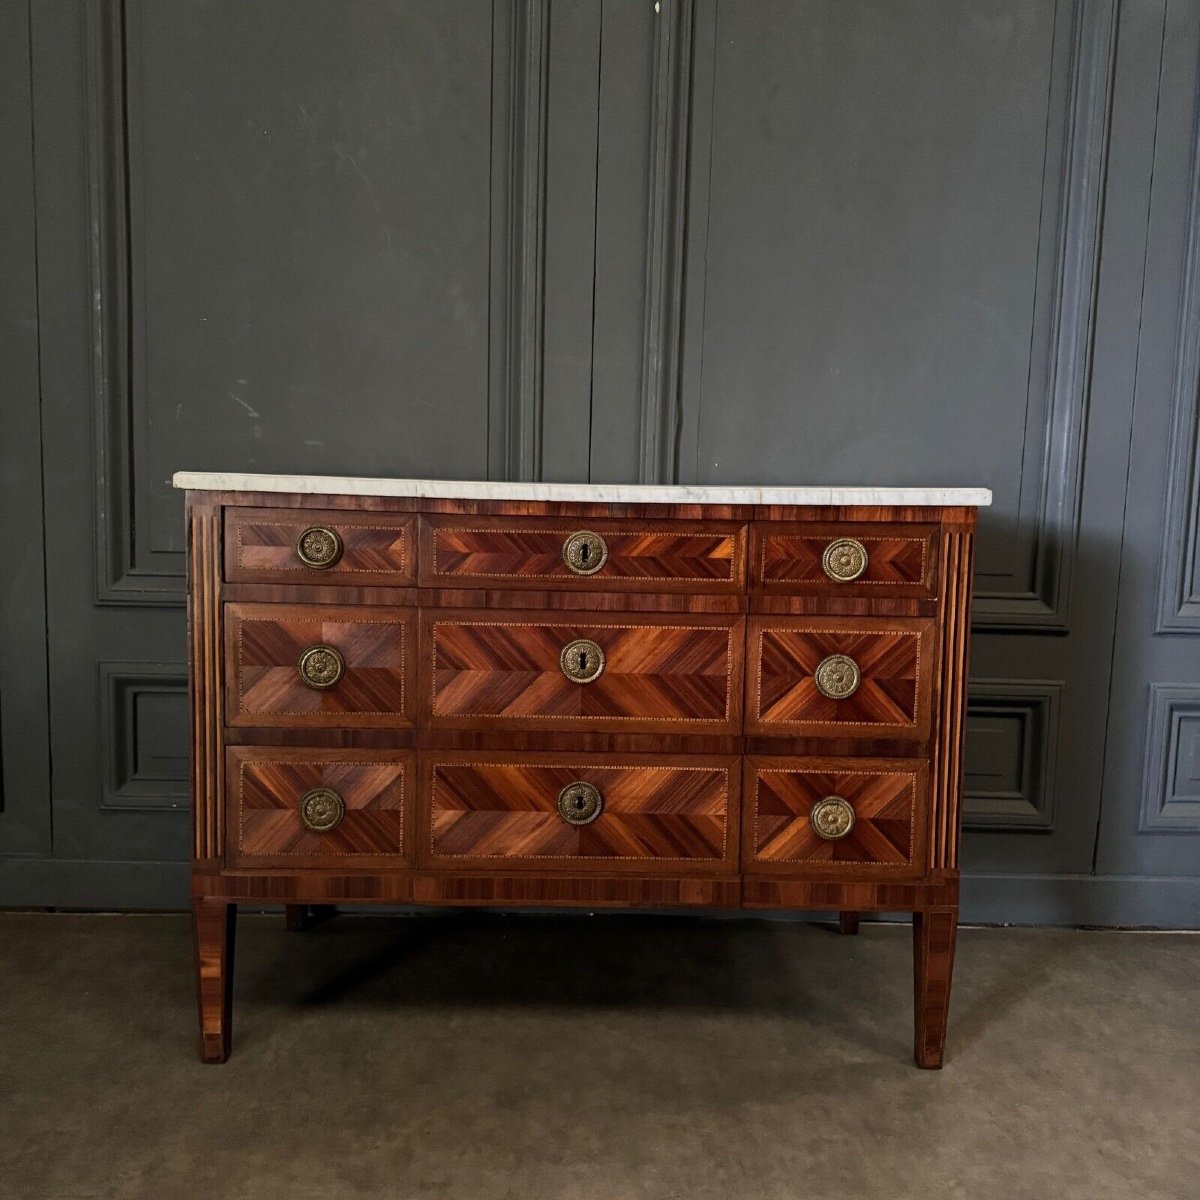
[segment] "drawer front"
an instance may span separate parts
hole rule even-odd
[[[743,861],[747,872],[778,874],[838,873],[852,877],[913,877],[924,873],[928,811],[927,767],[921,762],[890,759],[817,758],[751,758],[746,761]]]
[[[345,865],[348,859],[362,866],[364,859],[395,861],[405,853],[405,815],[409,789],[410,755],[405,752],[236,747],[227,750],[227,797],[232,865]]]
[[[427,617],[426,660],[431,677],[431,724],[455,728],[479,724],[486,728],[647,730],[733,733],[739,730],[743,619],[688,617],[546,620],[534,614],[498,617],[489,613],[446,612]],[[600,668],[587,682],[569,675],[586,676]]]
[[[300,727],[393,726],[412,722],[414,611],[395,607],[347,608],[333,606],[234,603],[226,605],[226,721],[232,726],[295,726]]]
[[[428,848],[434,866],[470,861],[509,869],[525,863],[611,871],[630,866],[645,871],[658,863],[673,873],[690,865],[736,869],[736,820],[737,758],[636,759],[610,755],[600,759],[566,755],[477,755],[467,753],[440,755],[429,765]]]
[[[592,519],[452,517],[428,517],[424,524],[421,583],[436,586],[546,587],[564,589],[718,592],[738,592],[744,576],[746,528],[736,523],[671,521],[618,522]]]
[[[803,733],[808,736],[925,738],[928,734],[932,669],[932,621],[913,619],[757,617],[750,620],[747,732],[763,734]]]
[[[228,508],[225,513],[226,579],[231,582],[260,582],[294,584],[374,586],[403,586],[415,584],[415,516],[335,510]]]
[[[751,538],[754,585],[767,591],[903,598],[929,598],[937,595],[935,536],[937,527],[932,525],[816,523],[756,524]]]

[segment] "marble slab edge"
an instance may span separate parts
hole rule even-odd
[[[932,487],[649,485],[430,480],[180,471],[172,476],[175,489],[206,491],[349,495],[441,499],[498,500],[638,504],[652,503],[681,504],[938,507],[987,507],[993,502],[989,488],[940,488]]]

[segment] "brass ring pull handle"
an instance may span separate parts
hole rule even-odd
[[[868,559],[866,548],[860,541],[852,538],[838,538],[828,544],[822,555],[822,569],[829,579],[839,583],[850,582],[860,577],[867,567]]]
[[[340,536],[333,530],[323,526],[314,526],[303,529],[296,541],[296,554],[306,566],[316,569],[327,569],[335,565],[342,556],[343,546]]]
[[[600,676],[605,666],[605,654],[597,643],[589,639],[576,639],[564,646],[560,654],[560,667],[564,675],[574,682],[583,684],[592,682]]]
[[[844,837],[850,833],[855,823],[855,814],[853,808],[843,797],[831,795],[818,800],[813,806],[810,813],[810,823],[813,830],[820,837],[827,840],[837,840]]]
[[[564,787],[559,793],[557,800],[558,813],[567,823],[579,826],[591,823],[600,815],[603,805],[603,795],[593,784],[582,781],[576,781]]]
[[[322,833],[331,831],[341,822],[345,814],[345,804],[341,795],[331,788],[319,787],[307,792],[299,799],[298,806],[300,818],[305,827],[314,832]]]
[[[835,700],[847,699],[857,691],[861,681],[860,671],[854,660],[848,656],[840,654],[833,654],[823,659],[814,672],[814,683],[819,692],[827,698]]]
[[[607,546],[601,535],[588,531],[578,531],[570,535],[564,543],[562,553],[565,564],[572,572],[582,575],[591,575],[603,568],[608,556]]]
[[[342,677],[345,671],[345,660],[338,650],[331,646],[323,644],[308,647],[302,654],[298,663],[298,669],[302,680],[306,685],[315,689],[324,689],[334,686]]]

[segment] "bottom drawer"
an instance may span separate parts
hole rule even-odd
[[[852,878],[919,876],[924,873],[928,801],[927,768],[922,761],[888,759],[760,757],[746,759],[745,796],[744,867],[748,873],[800,875],[837,873]]]
[[[399,865],[405,852],[405,807],[411,753],[398,751],[319,750],[277,747],[231,747],[227,751],[228,858],[232,866],[355,866]]]
[[[424,839],[433,866],[487,864],[504,870],[522,867],[613,870],[677,873],[691,868],[736,870],[737,758],[726,757],[605,756],[601,761],[585,755],[444,753],[432,756],[426,765],[428,805]]]

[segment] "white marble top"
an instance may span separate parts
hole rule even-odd
[[[451,499],[573,502],[755,505],[876,506],[989,506],[993,496],[988,488],[827,486],[715,486],[462,481],[200,472],[176,472],[172,484],[179,489]]]

